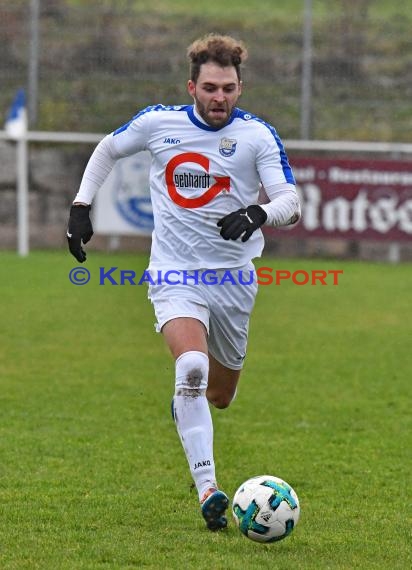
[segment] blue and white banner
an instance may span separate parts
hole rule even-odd
[[[15,139],[19,139],[25,136],[28,126],[26,106],[26,98],[24,89],[19,89],[17,92],[15,97],[6,117],[5,126],[5,130],[9,137]]]
[[[149,175],[151,157],[149,152],[141,152],[118,161],[103,185],[99,190],[94,201],[93,210],[93,225],[96,233],[118,236],[125,235],[151,235],[153,228],[153,214],[150,196]]]

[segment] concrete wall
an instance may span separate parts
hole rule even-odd
[[[93,149],[92,145],[50,145],[30,143],[29,148],[29,194],[30,248],[35,249],[58,248],[66,248],[66,227],[70,205],[76,193],[87,161]],[[280,257],[341,258],[380,261],[412,261],[412,243],[391,244],[383,242],[353,241],[312,238],[303,240],[280,236],[279,238],[270,236],[267,240],[265,252]],[[16,217],[16,192],[15,147],[13,143],[0,141],[0,249],[16,249],[17,240]],[[107,237],[95,235],[88,249],[105,250],[116,248],[126,251],[149,251],[151,239],[139,237],[122,237],[115,241]]]

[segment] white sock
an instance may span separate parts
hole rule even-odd
[[[209,407],[206,396],[209,364],[207,355],[198,351],[188,351],[180,356],[176,361],[176,382],[174,400],[174,415],[177,428],[189,465],[190,470],[200,498],[211,487],[216,487],[215,467],[213,455],[213,425]]]

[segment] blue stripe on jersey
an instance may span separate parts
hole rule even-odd
[[[192,106],[187,105],[171,106],[166,106],[159,104],[158,105],[148,106],[132,117],[132,119],[117,129],[113,132],[113,136],[114,136],[124,131],[129,127],[132,122],[142,115],[152,111],[185,111]]]
[[[256,116],[237,108],[236,111],[236,116],[244,120],[245,121],[254,120],[264,125],[270,132],[274,138],[280,152],[280,155],[282,168],[286,181],[291,184],[296,185],[296,182],[291,168],[288,160],[287,155],[282,142],[274,127],[260,118]]]

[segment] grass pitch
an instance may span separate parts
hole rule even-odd
[[[261,287],[251,324],[249,350],[237,398],[228,410],[214,412],[216,465],[221,486],[231,497],[240,483],[250,476],[267,473],[282,477],[296,489],[301,502],[301,519],[293,534],[281,543],[262,545],[246,540],[231,523],[226,532],[214,534],[204,529],[185,459],[170,416],[170,401],[173,391],[173,364],[160,336],[154,333],[152,309],[144,286],[98,285],[99,267],[129,269],[142,273],[147,262],[144,256],[90,253],[87,265],[92,277],[86,286],[73,286],[67,275],[76,262],[65,252],[34,252],[26,260],[4,252],[0,254],[0,400],[0,569],[207,569],[404,569],[410,567],[410,414],[412,369],[410,353],[412,337],[411,312],[412,269],[409,264],[395,266],[337,261],[261,260],[258,264],[284,270],[343,269],[338,285],[297,286],[290,282]]]

